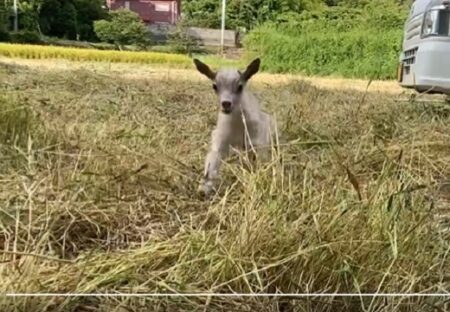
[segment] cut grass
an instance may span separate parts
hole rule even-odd
[[[192,61],[190,68],[173,68],[155,65],[116,63],[112,64],[107,62],[78,62],[60,59],[56,62],[48,59],[39,60],[33,59],[25,59],[0,57],[0,62],[3,62],[6,66],[10,65],[27,66],[41,70],[60,71],[72,71],[76,69],[91,69],[101,73],[105,73],[116,75],[130,79],[164,80],[171,76],[176,76],[178,80],[184,80],[200,82],[204,82],[208,80],[197,72]],[[258,84],[262,87],[271,87],[282,86],[295,81],[303,81],[321,89],[332,90],[351,90],[359,92],[364,92],[367,90],[371,92],[378,92],[395,96],[402,94],[409,94],[413,91],[403,89],[396,81],[383,81],[371,80],[369,85],[369,80],[355,79],[345,79],[337,77],[309,77],[298,75],[286,75],[278,74],[260,73],[252,78],[252,82]],[[224,64],[214,64],[214,56],[209,59],[206,56],[202,59],[216,69]],[[247,64],[242,61],[238,65],[243,70]],[[230,62],[229,66],[234,65]]]
[[[448,113],[432,110],[419,103],[395,103],[390,96],[382,94],[320,89],[299,80],[267,85],[256,80],[252,87],[264,100],[264,108],[276,114],[288,143],[282,150],[283,159],[248,172],[232,162],[223,167],[223,184],[218,195],[208,203],[195,194],[212,126],[215,121],[215,97],[207,81],[183,79],[169,73],[163,80],[146,76],[127,78],[121,73],[101,69],[45,70],[0,65],[1,107],[1,157],[15,162],[0,162],[0,251],[0,292],[111,292],[130,292],[321,293],[444,293],[449,291],[448,235],[435,225],[433,218],[438,213],[436,186],[450,177]],[[444,310],[444,298],[367,298],[311,298],[300,301],[263,298],[97,298],[8,299],[0,297],[1,311],[9,311],[14,307],[27,311],[149,311],[192,310],[197,311],[361,311],[425,311],[432,305]],[[26,109],[27,114],[13,112],[16,108]]]

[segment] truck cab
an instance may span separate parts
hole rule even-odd
[[[400,55],[398,71],[398,80],[401,86],[414,89],[420,92],[450,94],[450,0],[416,0],[412,5],[410,12],[405,25],[402,51]]]

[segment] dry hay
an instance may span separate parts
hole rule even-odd
[[[297,293],[328,292],[440,293],[449,291],[448,235],[432,220],[439,213],[439,186],[450,176],[449,147],[449,114],[444,110],[433,110],[419,103],[397,103],[391,94],[350,90],[326,90],[297,79],[276,84],[255,81],[253,88],[263,100],[266,109],[276,114],[288,144],[283,147],[282,162],[275,153],[273,163],[248,171],[233,163],[224,166],[222,189],[210,203],[195,194],[215,114],[215,96],[205,80],[181,79],[171,71],[163,77],[125,76],[129,72],[98,67],[61,70],[56,62],[53,68],[0,68],[0,251],[0,292],[125,292],[242,292],[249,293],[272,292]],[[86,298],[0,298],[0,310],[58,311],[176,311],[180,309],[194,311],[358,311],[363,307],[368,311],[425,311],[434,307],[445,310],[443,298],[401,298],[360,300],[356,298],[311,298],[300,301],[264,298]]]

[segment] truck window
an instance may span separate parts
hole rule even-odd
[[[439,35],[445,36],[449,36],[450,34],[450,11],[442,10],[444,11],[440,11],[439,18]]]

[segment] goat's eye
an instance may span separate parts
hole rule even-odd
[[[216,84],[213,84],[213,88],[216,92],[218,89],[218,88]]]
[[[239,93],[241,93],[243,90],[243,85],[239,85],[237,91]]]

